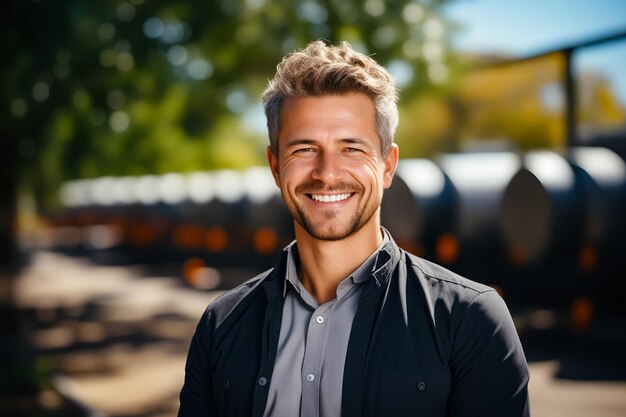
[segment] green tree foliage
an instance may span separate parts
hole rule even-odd
[[[32,184],[37,196],[53,195],[59,183],[66,179],[107,175],[129,175],[247,166],[262,163],[266,140],[258,97],[283,55],[321,37],[334,43],[345,39],[365,53],[372,54],[396,75],[405,103],[417,94],[449,79],[446,28],[438,12],[441,1],[384,0],[219,0],[211,1],[189,0],[158,2],[139,0],[25,0],[14,3],[3,37],[5,56],[1,80],[5,140],[14,146],[4,157],[18,160],[24,184]]]

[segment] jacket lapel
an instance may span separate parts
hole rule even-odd
[[[375,332],[376,322],[387,292],[392,274],[400,257],[400,250],[391,239],[390,241],[380,253],[376,263],[376,268],[362,293],[358,309],[353,321],[348,345],[343,379],[342,402],[342,417],[363,417],[363,408],[366,365],[370,342]],[[385,258],[380,258],[381,254]]]
[[[270,384],[275,361],[280,332],[284,299],[282,295],[282,288],[285,277],[286,251],[283,255],[278,265],[263,284],[266,294],[268,303],[264,320],[261,347],[261,360],[256,380],[257,382],[262,377],[266,379],[266,384],[260,385],[255,382],[254,398],[253,403],[253,416],[258,417],[262,417],[264,413]]]

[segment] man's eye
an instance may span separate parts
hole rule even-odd
[[[349,152],[362,152],[362,150],[358,148],[348,147],[350,148],[346,148],[346,151]]]
[[[311,152],[314,150],[311,148],[299,148],[294,151],[294,153],[302,153]]]

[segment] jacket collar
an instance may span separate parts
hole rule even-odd
[[[389,280],[392,272],[401,255],[399,247],[396,244],[387,230],[383,228],[384,233],[388,236],[388,240],[379,251],[372,275],[378,288],[385,286]]]
[[[377,288],[385,286],[389,280],[392,271],[400,257],[400,250],[388,231],[383,227],[381,227],[385,237],[381,246],[377,251],[375,260],[372,264],[371,273],[360,273],[355,275],[355,283],[360,284],[372,280]],[[267,293],[269,299],[279,296],[285,297],[288,285],[287,274],[290,268],[295,268],[294,262],[297,262],[297,251],[296,242],[295,240],[283,249],[279,262],[270,275],[265,285]]]

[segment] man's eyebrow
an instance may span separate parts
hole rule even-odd
[[[303,138],[301,139],[295,139],[289,142],[285,145],[287,149],[288,148],[305,145],[313,145],[319,143],[315,139]],[[366,140],[358,138],[342,138],[337,140],[337,142],[345,144],[355,144],[362,145],[368,147],[372,147],[370,142]]]
[[[317,142],[315,140],[311,139],[295,139],[285,144],[286,148],[295,147],[293,146],[309,145],[314,144]]]
[[[357,138],[343,138],[338,140],[340,142],[346,144],[357,144],[364,145],[370,147],[371,147],[371,144],[367,141],[363,139]]]

